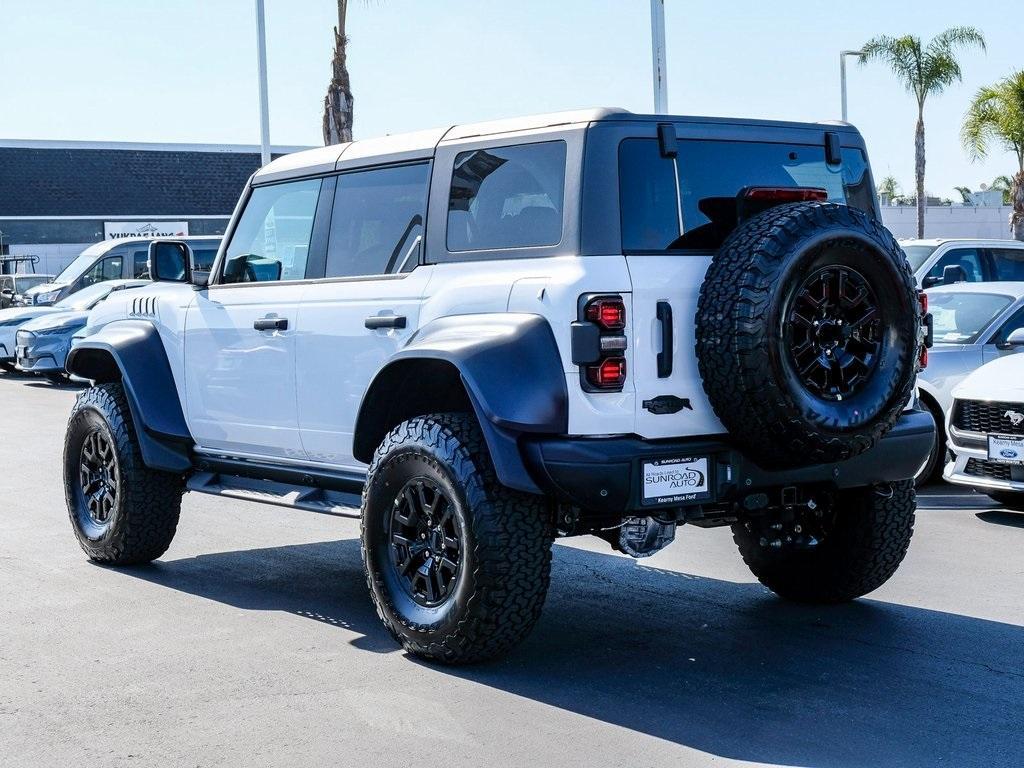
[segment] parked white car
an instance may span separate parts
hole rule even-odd
[[[951,483],[968,486],[988,495],[1001,504],[1013,509],[1024,510],[1024,354],[995,360],[967,377],[954,391],[954,402],[947,420],[948,442],[954,459],[945,466],[944,478]],[[1014,343],[1024,346],[1024,330],[1018,330],[1011,336]]]
[[[1024,348],[1009,342],[1012,333],[1024,327],[1024,282],[1003,282],[999,283],[960,283],[948,286],[938,286],[927,291],[933,322],[934,345],[929,351],[929,364],[918,376],[920,401],[934,417],[939,428],[934,449],[927,462],[922,466],[917,478],[919,485],[941,474],[946,449],[944,432],[941,427],[953,401],[953,390],[963,379],[986,363],[1019,351]]]
[[[986,239],[910,239],[898,241],[906,254],[920,287],[927,289],[936,285],[966,282],[1024,281],[1024,242],[1012,240]]]

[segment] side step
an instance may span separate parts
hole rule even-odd
[[[325,514],[354,518],[360,518],[361,498],[356,493],[307,487],[279,482],[227,475],[214,472],[200,472],[193,475],[187,483],[187,490],[195,492],[293,508]]]

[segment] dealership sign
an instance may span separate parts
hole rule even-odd
[[[122,221],[118,222],[104,222],[104,239],[108,240],[126,238],[143,237],[147,238],[170,237],[180,237],[188,235],[188,221],[180,221],[146,222],[133,221]]]

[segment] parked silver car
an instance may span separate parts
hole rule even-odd
[[[919,285],[925,289],[944,284],[968,282],[1024,281],[1024,242],[1012,240],[986,239],[910,239],[898,241],[907,256]]]
[[[943,427],[945,416],[952,404],[952,390],[962,379],[987,362],[1020,351],[1020,346],[1009,343],[1008,338],[1013,331],[1024,327],[1024,282],[996,282],[992,283],[960,283],[928,289],[929,308],[934,320],[934,345],[929,351],[928,366],[917,379],[921,401],[934,416],[938,428],[934,451],[918,474],[918,483],[939,477],[946,449]]]

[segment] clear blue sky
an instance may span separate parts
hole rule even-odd
[[[0,0],[0,138],[253,143],[259,141],[253,0]],[[356,138],[510,115],[600,105],[651,110],[649,0],[350,0],[350,68],[356,101]],[[837,53],[879,33],[932,35],[953,24],[974,24],[986,34],[990,51],[964,55],[964,83],[929,103],[926,115],[929,191],[950,197],[955,185],[977,186],[1013,169],[1012,156],[998,151],[987,163],[971,164],[960,146],[957,130],[971,94],[979,87],[1024,66],[1024,2],[1013,0],[901,2],[870,0],[841,4],[748,0],[667,0],[669,109],[673,112],[812,120],[839,117]],[[272,142],[283,144],[320,144],[322,96],[328,79],[335,0],[266,0]],[[908,192],[912,190],[914,105],[882,66],[853,67],[850,72],[850,119],[864,131],[878,179],[891,172]]]

